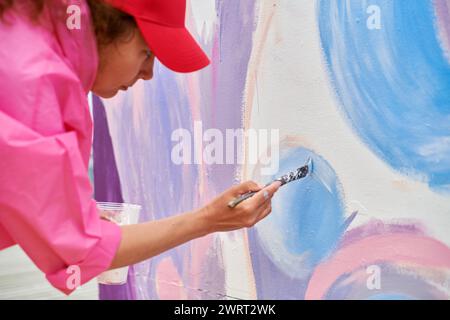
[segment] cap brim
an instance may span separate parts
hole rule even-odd
[[[193,72],[201,69],[209,65],[210,60],[186,28],[175,28],[161,25],[150,22],[137,19],[137,23],[150,49],[162,64],[174,71],[184,73]]]

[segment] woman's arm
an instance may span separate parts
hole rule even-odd
[[[187,213],[155,221],[132,225],[122,226],[122,239],[119,248],[110,268],[112,269],[137,263],[159,254],[165,251],[196,238],[206,235],[205,228],[197,212]]]
[[[210,233],[222,231],[229,231],[252,226],[265,217],[271,212],[271,198],[280,186],[279,181],[263,189],[253,182],[249,181],[229,189],[206,206],[199,210],[155,221],[122,227],[122,239],[118,250],[109,269],[113,269],[137,263],[155,256],[163,252],[196,238],[204,236]],[[257,194],[233,209],[228,208],[227,203],[235,197],[246,192],[260,190]]]

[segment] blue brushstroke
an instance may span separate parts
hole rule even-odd
[[[408,295],[396,293],[379,293],[381,294],[377,294],[373,295],[366,300],[416,300],[416,299]]]
[[[304,163],[310,156],[313,161],[313,175],[282,187],[272,201],[273,213],[256,227],[258,237],[270,258],[280,269],[291,275],[295,274],[301,277],[301,270],[290,270],[299,266],[292,263],[276,247],[272,246],[273,239],[270,235],[281,235],[283,249],[293,256],[307,255],[306,261],[300,265],[302,269],[311,270],[316,265],[334,249],[343,232],[344,218],[344,209],[340,184],[332,168],[323,158],[311,151],[303,148],[290,149],[280,160],[279,174],[271,178],[275,178],[279,175],[294,170]],[[269,230],[270,232],[259,232],[263,230]]]
[[[380,0],[362,1],[339,1],[323,0],[318,3],[318,15],[321,40],[330,75],[342,105],[342,110],[356,132],[373,151],[391,166],[402,173],[427,182],[432,189],[441,192],[450,192],[450,66],[439,40],[433,1],[425,0],[403,1]],[[365,24],[370,15],[366,12],[369,5],[379,5],[381,12],[381,30],[369,30]]]

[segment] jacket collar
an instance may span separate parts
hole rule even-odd
[[[64,57],[71,66],[79,78],[86,94],[91,90],[95,80],[99,61],[95,34],[89,7],[86,0],[70,0],[66,1],[61,1],[64,5],[64,10],[54,7],[50,13],[54,30],[61,47]],[[79,13],[79,28],[69,28],[71,22],[77,20],[70,20],[70,17]],[[67,9],[72,7],[73,11]]]

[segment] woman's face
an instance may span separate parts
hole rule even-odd
[[[126,90],[133,85],[138,79],[148,80],[152,79],[153,75],[154,55],[150,53],[147,45],[138,28],[133,31],[131,38],[121,41],[117,41],[99,50],[99,66],[94,84],[92,90],[97,95],[104,98],[110,98],[116,95],[119,90]]]

